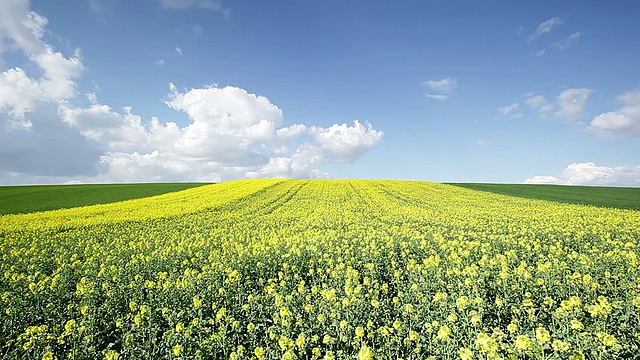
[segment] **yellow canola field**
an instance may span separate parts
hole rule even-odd
[[[600,359],[631,358],[640,352],[640,212],[555,203],[503,196],[435,183],[388,181],[304,180],[253,180],[217,184],[144,199],[58,211],[0,217],[0,358],[43,359],[412,359]]]

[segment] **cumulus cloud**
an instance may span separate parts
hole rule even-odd
[[[49,179],[57,177],[91,176],[97,174],[100,151],[95,145],[63,122],[57,110],[60,104],[76,95],[76,85],[74,79],[79,77],[84,69],[77,50],[73,56],[66,57],[43,40],[48,19],[30,10],[29,1],[0,1],[0,56],[8,51],[22,53],[30,63],[24,68],[18,67],[9,68],[0,73],[0,181],[12,183],[28,182],[34,179]],[[25,68],[37,73],[31,75]]]
[[[458,84],[457,79],[453,78],[445,78],[440,80],[429,80],[422,83],[422,85],[438,93],[435,94],[427,94],[426,97],[431,99],[440,100],[444,100],[448,99],[449,95],[456,89]]]
[[[551,103],[542,95],[536,95],[530,94],[526,100],[526,104],[532,109],[537,111],[542,115],[546,117],[552,116],[557,119],[567,123],[574,123],[584,116],[589,96],[593,93],[593,89],[581,88],[571,88],[563,91],[558,95],[555,102]]]
[[[615,167],[599,166],[592,162],[586,162],[582,163],[573,163],[568,165],[563,172],[562,176],[559,178],[552,176],[535,176],[525,180],[526,183],[576,185],[631,186],[636,186],[640,185],[640,165],[636,166],[619,166]]]
[[[585,115],[585,110],[589,96],[593,93],[593,89],[581,88],[579,89],[568,89],[563,91],[558,95],[556,103],[557,107],[557,110],[554,114],[554,118],[571,123],[576,121]]]
[[[529,41],[533,41],[539,37],[541,35],[546,33],[550,33],[554,27],[558,26],[563,24],[562,20],[558,17],[554,17],[554,18],[549,19],[539,24],[535,31],[532,34],[529,39]]]
[[[601,137],[640,137],[640,89],[635,89],[618,96],[617,99],[623,106],[615,111],[602,113],[593,119],[587,128],[587,131]]]
[[[29,1],[1,1],[0,6],[0,56],[5,51],[9,50],[22,52],[42,73],[41,77],[37,78],[30,77],[24,68],[16,67],[0,72],[0,112],[10,115],[4,119],[4,124],[0,123],[0,128],[29,129],[33,126],[27,114],[35,109],[39,102],[57,102],[76,95],[74,78],[78,78],[84,72],[84,67],[79,57],[79,50],[72,57],[66,57],[61,53],[56,51],[42,39],[48,20],[44,17],[30,10]]]
[[[535,176],[525,180],[525,183],[530,184],[564,184],[564,182],[558,178],[554,176]]]
[[[84,69],[78,50],[73,56],[65,56],[43,40],[47,19],[31,10],[27,0],[0,2],[0,55],[8,49],[22,52],[28,60],[27,69],[39,68],[38,77],[17,66],[0,73],[0,183],[17,183],[159,181],[174,181],[191,180],[213,181],[262,176],[285,177],[329,177],[321,168],[325,164],[354,162],[370,149],[381,142],[383,134],[368,123],[336,124],[326,127],[284,123],[282,110],[266,98],[232,86],[221,87],[213,86],[180,91],[171,83],[165,105],[188,116],[190,122],[183,126],[153,117],[148,121],[136,114],[132,108],[115,109],[100,102],[95,92],[86,94],[90,106],[80,107],[72,102],[76,96],[76,78],[80,77]],[[167,7],[193,7],[216,8],[215,1],[163,1]]]
[[[336,124],[329,127],[307,126],[300,123],[284,127],[283,111],[265,97],[249,93],[243,89],[231,86],[199,88],[181,92],[171,83],[169,96],[165,102],[169,107],[187,114],[192,122],[182,128],[173,122],[163,123],[155,117],[147,124],[129,108],[118,112],[103,104],[94,104],[88,108],[62,107],[61,114],[66,122],[76,128],[86,138],[106,146],[108,150],[101,158],[101,166],[107,170],[97,177],[102,181],[112,181],[116,179],[131,181],[172,181],[188,179],[206,181],[215,181],[249,177],[290,177],[303,178],[328,176],[318,167],[330,163],[352,163],[381,141],[383,134],[367,123],[363,124],[356,120],[352,125]]]

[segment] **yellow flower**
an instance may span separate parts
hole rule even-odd
[[[526,351],[532,348],[532,344],[531,340],[528,335],[520,335],[518,336],[517,336],[514,344],[515,348],[522,351]]]
[[[360,338],[364,337],[365,333],[363,327],[358,326],[357,328],[356,326],[355,332],[356,338]]]
[[[475,343],[477,349],[481,352],[485,354],[491,354],[496,352],[499,350],[497,342],[486,333],[481,333],[477,335]]]
[[[511,334],[513,334],[517,333],[518,329],[518,325],[514,324],[515,323],[511,323],[506,327],[507,331]]]
[[[295,345],[294,344],[293,340],[289,339],[287,336],[281,335],[278,342],[279,345],[282,350],[286,350],[293,347]]]
[[[554,339],[552,343],[552,347],[555,351],[562,352],[568,351],[571,347],[570,343],[566,342],[556,339]]]
[[[110,351],[105,352],[105,360],[118,360],[119,358],[119,353],[113,350],[108,350]]]
[[[570,322],[570,327],[574,330],[584,330],[584,326],[583,323],[576,319],[572,319]]]
[[[202,305],[202,301],[199,295],[195,295],[197,296],[194,296],[192,300],[193,300],[193,307],[197,309],[201,307]]]
[[[296,346],[300,349],[304,348],[306,344],[307,338],[306,334],[304,332],[299,334],[295,342]]]
[[[254,350],[254,354],[258,360],[259,358],[260,360],[265,358],[265,355],[266,353],[263,347],[256,347]]]
[[[543,345],[551,341],[551,336],[548,330],[547,330],[543,327],[537,327],[535,331],[536,340],[542,345]]]
[[[293,350],[288,350],[282,355],[281,360],[292,360],[296,358],[295,353],[294,354]]]
[[[618,346],[618,342],[616,338],[612,335],[602,332],[598,332],[597,334],[596,332],[596,337],[601,341],[604,346],[611,348],[617,347]]]
[[[178,357],[179,356],[183,353],[184,349],[183,346],[178,344],[173,347],[173,352],[174,356]]]
[[[460,348],[458,351],[458,355],[460,359],[461,360],[472,360],[473,358],[473,351],[467,348]]]
[[[374,353],[372,349],[366,345],[363,345],[359,351],[357,357],[358,360],[370,360],[374,359]]]
[[[417,332],[413,330],[410,330],[408,336],[409,340],[414,341],[418,341],[420,338],[420,334]]]
[[[444,325],[440,327],[437,333],[437,339],[444,341],[450,340],[449,339],[452,333],[450,328],[448,326]]]

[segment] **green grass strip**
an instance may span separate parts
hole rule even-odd
[[[158,195],[187,189],[207,184],[205,183],[147,183],[143,184],[93,184],[59,185],[9,186],[0,186],[0,215],[27,213],[77,207],[90,205],[110,203]]]
[[[567,186],[557,185],[513,184],[460,183],[450,183],[453,185],[463,187],[469,189],[489,192],[506,195],[565,203],[588,205],[624,209],[640,210],[640,188],[622,187]]]

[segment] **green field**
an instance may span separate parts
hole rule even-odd
[[[616,187],[569,186],[555,185],[511,184],[462,183],[451,183],[451,185],[459,186],[474,190],[486,191],[499,194],[565,203],[589,205],[626,209],[640,210],[640,188]]]
[[[27,186],[0,186],[0,215],[26,213],[109,203],[158,195],[204,185],[204,183],[148,183],[144,184],[106,184]],[[453,185],[475,190],[492,192],[498,194],[565,203],[599,206],[626,209],[640,210],[640,188],[570,186],[519,184],[452,183]]]
[[[353,359],[630,359],[640,353],[640,211],[577,205],[517,197],[429,182],[271,179],[227,182],[121,202],[0,217],[0,359]]]
[[[158,195],[204,185],[203,183],[150,183],[146,184],[94,184],[72,185],[49,185],[27,186],[0,186],[0,214],[13,214],[52,210],[115,202]]]

